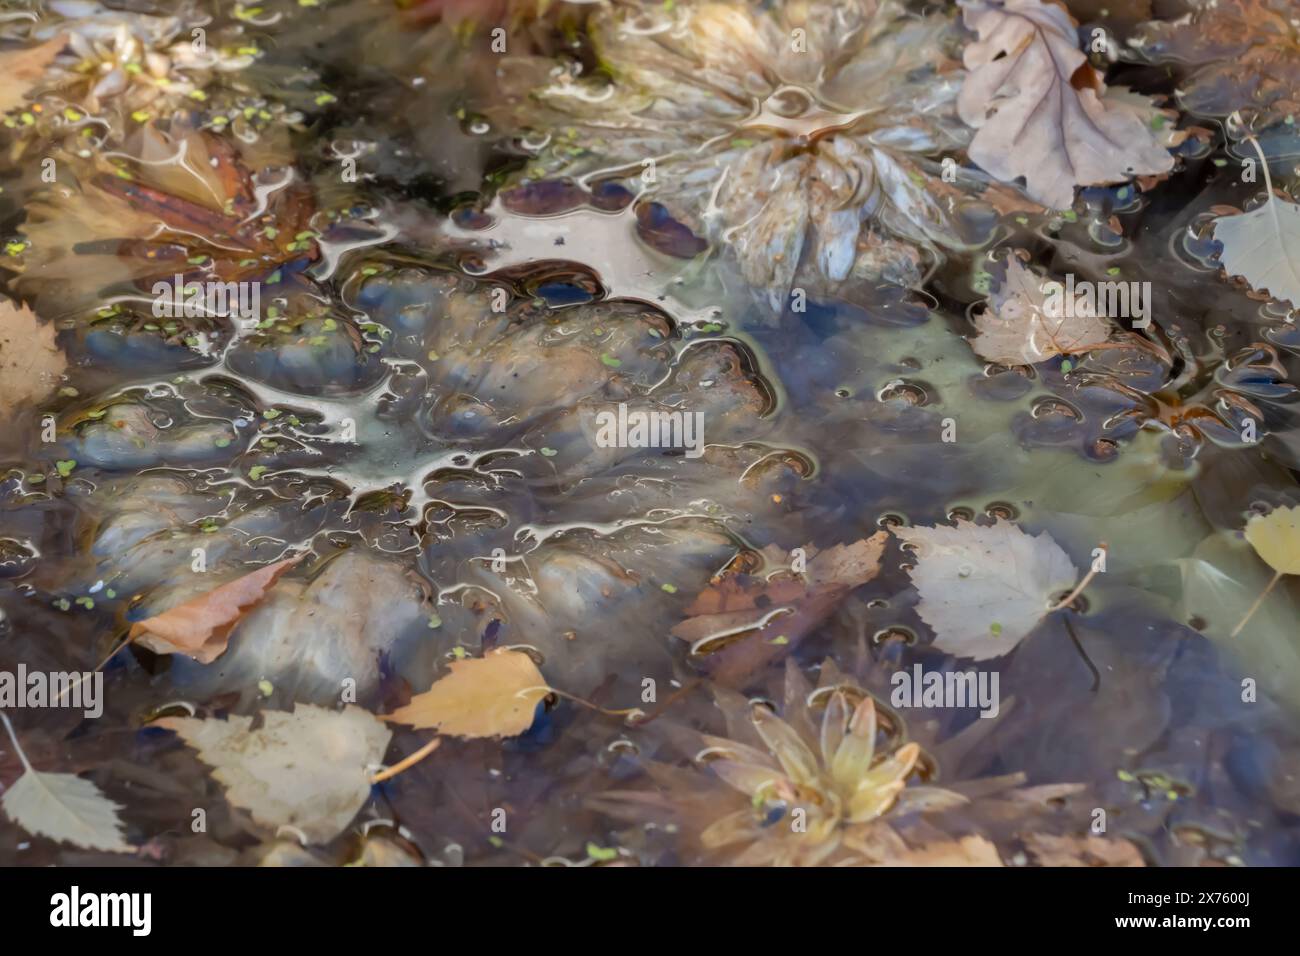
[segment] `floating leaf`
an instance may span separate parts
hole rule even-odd
[[[1025,838],[1026,847],[1040,866],[1051,867],[1143,867],[1145,864],[1140,852],[1134,844],[1125,839],[1108,839],[1096,836],[1055,836],[1047,834],[1031,834]]]
[[[982,660],[1005,655],[1024,639],[1052,607],[1052,596],[1073,586],[1079,574],[1068,556],[1045,531],[1032,537],[1008,521],[1000,520],[990,528],[959,520],[956,526],[894,528],[894,535],[916,547],[916,564],[908,573],[921,598],[917,613],[935,633],[934,647],[958,657]]]
[[[1256,515],[1249,520],[1245,529],[1245,537],[1262,559],[1278,573],[1286,575],[1300,575],[1300,506],[1276,508],[1266,515]]]
[[[1214,220],[1214,238],[1224,246],[1219,258],[1227,275],[1244,277],[1256,291],[1266,291],[1276,300],[1290,302],[1293,307],[1300,307],[1300,205],[1278,199],[1272,192],[1270,184],[1268,201],[1255,209],[1239,214],[1219,217]]]
[[[1054,303],[1048,301],[1052,291],[1013,254],[1007,260],[1006,276],[1000,287],[991,295],[987,308],[975,316],[977,334],[970,344],[983,359],[1006,365],[1036,364],[1061,355],[1083,353],[1107,343],[1113,329],[1109,319],[1089,314],[1093,311],[1078,300],[1069,307],[1065,307],[1063,290],[1057,290]]]
[[[299,558],[295,557],[267,565],[165,611],[133,624],[130,631],[130,639],[159,654],[183,653],[202,663],[210,663],[225,652],[230,632],[236,623],[262,599],[283,573],[298,562]]]
[[[24,768],[24,774],[0,796],[0,808],[15,823],[29,833],[89,849],[127,853],[136,849],[124,841],[122,833],[123,825],[117,814],[122,807],[108,799],[94,784],[73,774],[38,772],[32,767],[18,742],[7,716],[0,714],[6,729]]]
[[[552,692],[532,659],[521,651],[498,649],[487,653],[484,657],[452,661],[448,674],[434,683],[429,690],[412,698],[411,702],[383,719],[423,729],[435,729],[444,734],[470,738],[518,736],[531,726],[537,703]]]
[[[958,111],[963,121],[978,130],[968,150],[971,159],[993,176],[1008,181],[1023,175],[1032,199],[1061,210],[1073,205],[1075,187],[1122,182],[1136,175],[1160,175],[1173,168],[1173,159],[1130,105],[1107,104],[1105,82],[1078,48],[1077,25],[1062,7],[1039,0],[960,0],[966,26],[978,34],[978,39],[966,46],[962,59],[969,72],[958,97]]]
[[[52,323],[41,324],[33,312],[12,302],[0,301],[0,411],[7,413],[25,402],[42,399],[52,390],[67,367],[66,357],[56,343],[56,331]]]
[[[372,770],[381,762],[392,732],[370,713],[353,705],[339,711],[298,703],[293,712],[262,711],[262,725],[254,731],[251,717],[232,715],[227,719],[162,718],[151,725],[177,732],[214,771],[213,776],[225,786],[228,802],[249,812],[255,821],[267,827],[294,826],[312,842],[321,844],[335,838],[350,822],[369,796]]]

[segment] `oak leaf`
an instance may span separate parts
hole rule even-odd
[[[1078,47],[1076,24],[1062,7],[1037,0],[960,0],[965,24],[979,36],[963,51],[963,63],[969,71],[958,98],[958,112],[964,122],[978,130],[968,150],[971,159],[992,175],[1007,182],[1023,175],[1030,197],[1053,208],[1068,208],[1073,204],[1075,187],[1120,182],[1137,175],[1160,175],[1173,168],[1173,159],[1129,105],[1119,106],[1105,102],[1106,84]]]
[[[280,577],[301,559],[293,557],[264,566],[160,613],[133,624],[128,638],[159,654],[185,654],[204,664],[210,663],[225,652],[231,630],[266,594]]]
[[[409,704],[382,718],[391,722],[406,724],[419,729],[436,729],[439,733],[469,738],[510,737],[524,733],[532,725],[537,703],[552,693],[532,658],[524,652],[507,649],[495,649],[481,657],[450,662],[450,673],[435,682],[429,690],[412,698]]]

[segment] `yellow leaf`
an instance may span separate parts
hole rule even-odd
[[[212,662],[226,650],[228,636],[234,625],[254,606],[262,600],[281,575],[300,560],[296,557],[262,567],[166,611],[134,624],[129,637],[158,654],[184,653],[205,664]]]
[[[0,112],[6,112],[23,103],[29,90],[37,84],[49,65],[66,44],[66,37],[58,36],[34,48],[0,52],[0,74],[6,79],[0,86]]]
[[[6,413],[24,402],[44,398],[53,388],[66,368],[66,358],[55,342],[56,332],[53,324],[41,324],[31,311],[13,303],[0,301],[0,412]]]
[[[482,658],[454,661],[450,665],[450,673],[434,683],[430,689],[383,719],[422,728],[437,729],[440,733],[471,738],[516,736],[531,727],[537,703],[551,692],[532,659],[522,652],[498,648]]]
[[[1280,574],[1291,575],[1300,575],[1300,505],[1286,508],[1277,508],[1266,515],[1252,517],[1246,526],[1245,537],[1264,561]]]

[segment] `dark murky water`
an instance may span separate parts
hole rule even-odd
[[[0,29],[15,47],[73,30],[94,58],[122,66],[55,84],[4,133],[3,230],[12,245],[6,290],[55,326],[71,364],[55,395],[17,408],[0,437],[0,669],[92,670],[139,620],[251,568],[302,551],[308,556],[234,632],[229,651],[211,666],[130,646],[105,664],[105,715],[92,721],[67,708],[12,713],[32,764],[85,776],[114,799],[143,858],[168,863],[411,861],[481,864],[591,860],[589,846],[623,848],[623,862],[688,863],[702,859],[689,825],[724,814],[691,733],[726,734],[705,657],[669,633],[712,578],[726,568],[773,572],[771,554],[857,541],[890,526],[1004,518],[1053,537],[1082,569],[1104,541],[1108,560],[1078,611],[1050,616],[1015,652],[979,665],[1001,677],[998,720],[943,707],[902,713],[899,732],[923,747],[920,775],[943,787],[1023,773],[1023,785],[1080,784],[1077,790],[1014,813],[980,798],[934,832],[984,832],[1013,860],[1027,832],[1085,834],[1095,807],[1152,862],[1296,863],[1300,669],[1293,580],[1283,581],[1238,638],[1226,637],[1272,575],[1240,536],[1249,515],[1297,501],[1296,327],[1218,277],[1206,228],[1212,205],[1243,202],[1243,191],[1216,162],[1221,126],[1182,147],[1182,169],[1156,190],[1086,188],[1072,213],[1001,216],[979,202],[962,211],[967,251],[937,259],[921,291],[861,278],[774,310],[718,244],[696,236],[635,170],[609,168],[540,183],[530,179],[549,133],[511,122],[515,70],[595,68],[578,4],[510,28],[508,56],[492,53],[484,29],[435,22],[436,3],[403,13],[381,0],[203,8],[84,2],[9,5]],[[352,826],[329,844],[303,848],[232,809],[196,754],[146,722],[162,711],[215,715],[336,702],[347,678],[361,707],[384,713],[431,685],[447,661],[494,646],[528,648],[551,685],[610,710],[640,706],[654,718],[639,725],[555,698],[521,738],[446,742],[431,758],[376,788]],[[1003,273],[1009,248],[1025,249],[1045,272],[1152,282],[1155,344],[1028,366],[988,366],[969,348],[970,312]],[[831,673],[885,703],[894,671],[966,667],[933,647],[895,539],[875,580],[843,597],[814,629],[717,694],[785,701],[787,660],[815,687]],[[676,449],[603,448],[593,439],[597,411],[616,405],[704,413],[707,447],[698,458]],[[261,309],[254,318],[155,315],[155,282],[257,282]],[[0,822],[0,863],[100,863],[113,857],[33,838]],[[148,61],[202,25],[215,57],[194,68]],[[1278,176],[1300,153],[1293,134],[1263,140]],[[414,752],[428,734],[397,729],[390,755]],[[0,745],[0,786],[22,770],[7,741]],[[174,82],[145,92],[134,63]],[[1261,422],[1259,443],[1239,439],[1245,416]],[[193,808],[207,808],[207,832],[191,832]],[[57,182],[41,181],[43,157],[56,158]],[[503,836],[490,826],[498,808],[511,820]]]

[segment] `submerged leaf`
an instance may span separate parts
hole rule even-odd
[[[1052,607],[1052,597],[1074,585],[1078,574],[1069,557],[1045,531],[1032,537],[1008,521],[1000,520],[990,528],[959,520],[956,526],[894,528],[895,536],[917,548],[916,566],[908,573],[922,598],[917,613],[935,632],[934,647],[958,657],[982,660],[1005,655],[1024,639]]]
[[[1008,257],[1006,278],[989,299],[989,307],[975,316],[977,334],[970,344],[982,358],[1005,365],[1037,364],[1057,356],[1086,352],[1107,342],[1113,329],[1109,320],[1092,314],[1094,310],[1079,300],[1066,306],[1060,282],[1053,288],[1041,280],[1015,256]]]
[[[41,79],[46,69],[67,43],[67,37],[59,36],[35,47],[0,52],[0,76],[4,76],[4,82],[0,86],[0,113],[7,112],[23,103],[27,94]]]
[[[1073,205],[1075,187],[1123,182],[1134,176],[1166,174],[1173,166],[1173,159],[1130,106],[1107,103],[1105,82],[1079,49],[1075,23],[1062,7],[1039,0],[961,0],[965,23],[979,38],[967,46],[962,57],[969,72],[957,101],[961,119],[978,130],[968,150],[972,160],[1002,181],[1024,176],[1030,197],[1053,208],[1064,209]]]
[[[52,323],[41,323],[31,310],[7,301],[0,301],[0,412],[7,412],[28,401],[41,399],[48,395],[67,367],[66,356],[56,343],[56,330]]]
[[[537,703],[552,692],[529,654],[507,649],[497,649],[480,658],[452,661],[449,674],[434,683],[429,690],[412,698],[408,704],[382,719],[423,729],[435,729],[444,734],[470,738],[518,736],[532,725]]]
[[[822,623],[851,589],[872,580],[878,572],[881,555],[889,536],[880,531],[868,539],[818,552],[811,545],[803,550],[810,556],[803,576],[780,575],[761,580],[747,575],[729,575],[705,590],[686,608],[687,619],[672,628],[672,635],[690,642],[717,681],[736,685],[772,661],[784,656],[811,630]]]
[[[177,732],[214,771],[213,776],[225,786],[228,802],[249,812],[255,821],[267,827],[294,826],[313,843],[329,842],[346,827],[369,796],[371,773],[380,764],[392,732],[370,713],[353,705],[339,711],[299,703],[293,712],[263,711],[261,727],[252,730],[253,717],[231,715],[228,719],[162,718],[151,725]]]
[[[123,825],[116,812],[122,807],[112,802],[91,782],[68,773],[44,773],[29,769],[0,799],[0,805],[8,817],[29,833],[87,848],[115,852],[133,852],[134,848],[123,840],[121,832]]]
[[[129,638],[158,654],[182,653],[203,663],[210,663],[225,652],[230,631],[264,596],[280,577],[300,559],[295,557],[264,566],[168,610],[133,624]]]

